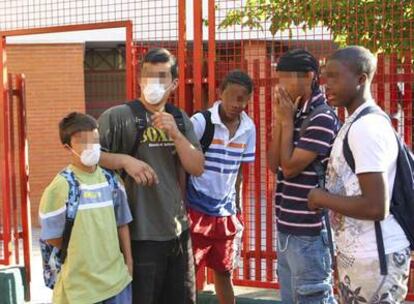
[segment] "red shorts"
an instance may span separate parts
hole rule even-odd
[[[242,219],[239,215],[220,217],[212,216],[204,214],[189,208],[188,212],[195,262],[197,267],[204,265],[219,272],[226,272],[231,271],[237,267],[240,258],[241,248],[241,241],[243,229]]]

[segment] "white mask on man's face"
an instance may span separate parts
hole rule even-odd
[[[150,83],[145,85],[143,92],[146,102],[147,102],[152,105],[155,105],[161,102],[167,90],[163,84],[157,83]]]
[[[171,88],[173,84],[167,85],[163,83],[162,79],[153,77],[155,78],[147,78],[145,79],[142,87],[143,91],[143,94],[146,102],[152,105],[156,105],[160,103],[166,95],[167,91]]]

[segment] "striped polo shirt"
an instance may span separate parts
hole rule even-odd
[[[233,215],[237,212],[235,203],[236,195],[235,185],[240,166],[244,162],[253,162],[255,158],[256,135],[255,126],[253,122],[244,111],[240,117],[240,124],[234,136],[230,138],[229,131],[220,118],[219,113],[220,102],[216,102],[213,107],[208,110],[211,112],[211,120],[215,127],[213,140],[209,148],[205,154],[205,162],[204,173],[199,177],[190,176],[187,189],[187,200],[189,207],[206,214],[213,216],[228,216]],[[197,113],[191,118],[196,136],[200,140],[204,132],[206,126],[206,122],[204,117],[201,113]]]
[[[295,177],[290,179],[286,179],[281,168],[279,166],[277,177],[277,184],[275,198],[276,206],[277,228],[280,232],[298,235],[314,236],[319,234],[323,226],[321,214],[315,212],[308,209],[307,202],[307,196],[311,189],[316,188],[318,184],[318,177],[311,164],[301,173]],[[326,166],[328,161],[333,142],[339,129],[340,124],[336,116],[331,113],[320,113],[314,117],[307,128],[304,132],[302,138],[300,135],[301,125],[308,115],[318,106],[327,102],[325,97],[318,89],[313,95],[297,113],[294,122],[294,147],[314,152],[318,154],[317,158]]]

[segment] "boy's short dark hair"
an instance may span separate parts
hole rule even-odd
[[[98,128],[98,124],[96,120],[92,116],[85,114],[77,112],[72,112],[66,116],[60,121],[59,126],[59,132],[61,143],[65,145],[66,144],[70,146],[71,144],[71,137],[76,133],[84,131],[92,131]]]
[[[367,49],[361,46],[349,46],[338,50],[332,55],[330,56],[329,60],[333,60],[338,61],[344,64],[349,67],[352,71],[358,75],[366,73],[371,81],[376,71],[377,65],[377,60],[375,56]]]
[[[224,91],[229,84],[235,84],[245,87],[248,92],[248,94],[251,94],[253,90],[253,82],[249,75],[246,73],[240,70],[231,70],[226,76],[221,83],[220,87],[221,91]]]
[[[143,65],[143,64],[148,63],[156,64],[157,63],[170,63],[171,67],[171,71],[172,79],[176,79],[178,76],[178,71],[177,62],[175,56],[170,53],[167,49],[163,48],[151,48],[144,56],[141,65],[141,69]]]

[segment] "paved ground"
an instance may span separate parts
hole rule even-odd
[[[31,287],[32,295],[32,301],[29,303],[38,304],[47,304],[51,303],[51,291],[47,288],[44,285],[42,274],[42,269],[40,252],[38,244],[39,234],[39,229],[33,229],[33,235],[32,237],[33,241],[32,264],[32,283]],[[242,298],[236,303],[240,304],[247,303],[263,304],[272,303],[278,303],[278,295],[276,290],[260,289],[254,288],[236,287],[236,295]],[[206,292],[200,295],[200,304],[216,303],[213,291],[214,287],[210,285],[206,287]]]
[[[51,304],[51,290],[45,287],[44,284],[42,274],[42,268],[40,252],[38,242],[40,229],[33,229],[33,237],[32,265],[31,302],[29,303],[38,304]],[[262,289],[242,287],[236,287],[236,294],[238,298],[237,304],[260,304],[281,303],[279,295],[276,290]],[[209,285],[199,298],[199,304],[213,304],[217,303],[214,294],[214,290],[213,286]],[[414,304],[414,302],[405,302],[410,303]]]

